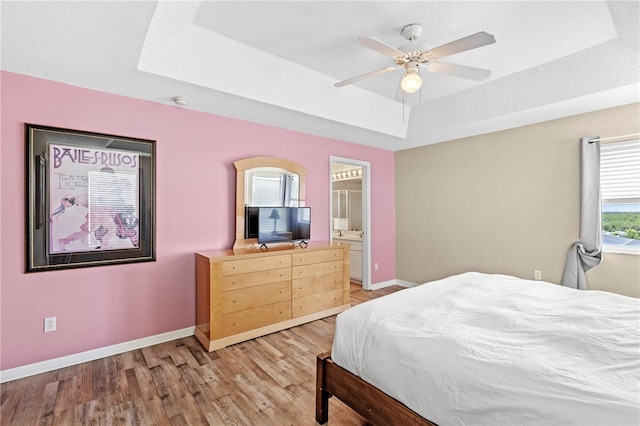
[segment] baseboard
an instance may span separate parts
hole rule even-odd
[[[404,287],[415,287],[417,284],[405,281],[395,279],[387,281],[373,284],[370,286],[370,290],[376,290],[395,285],[398,285]]]
[[[419,284],[416,283],[395,279],[397,285],[405,287],[415,287],[419,285]]]
[[[75,354],[40,362],[1,371],[0,372],[0,383],[6,382],[82,363],[118,354],[177,339],[194,335],[195,327],[189,327],[182,329],[147,337],[106,347]]]
[[[195,327],[188,327],[183,329],[147,337],[106,347],[31,364],[1,371],[0,372],[0,383],[11,381],[38,374],[83,363],[110,356],[177,339],[194,335],[195,331]],[[376,290],[395,285],[406,287],[413,287],[418,284],[400,280],[394,279],[388,281],[377,283],[371,285],[371,290]]]

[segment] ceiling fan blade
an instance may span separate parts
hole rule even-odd
[[[405,55],[405,52],[373,38],[361,38],[357,41],[363,46],[369,48],[385,55],[392,58]]]
[[[491,34],[484,32],[479,32],[474,34],[451,42],[432,49],[427,52],[429,55],[431,60],[433,60],[448,56],[465,51],[491,44],[496,42],[495,37]]]
[[[438,62],[431,62],[426,66],[428,70],[433,73],[450,75],[472,80],[479,81],[487,79],[491,75],[491,71],[486,69],[477,68],[455,64]]]
[[[402,67],[388,67],[375,71],[371,72],[361,75],[345,80],[335,83],[335,87],[340,87],[351,84],[366,79],[394,71]]]

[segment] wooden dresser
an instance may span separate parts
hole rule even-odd
[[[267,251],[252,249],[224,250],[196,253],[196,336],[209,352],[243,341],[339,313],[350,307],[349,291],[350,261],[348,244],[313,242],[306,248],[297,247],[271,248]]]

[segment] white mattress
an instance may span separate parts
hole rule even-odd
[[[539,281],[530,281],[502,275],[490,275],[471,272],[410,288],[356,306],[338,315],[332,353],[334,362],[374,385],[426,418],[441,425],[516,425],[535,424],[560,425],[639,425],[640,418],[640,300],[606,292],[577,290]]]

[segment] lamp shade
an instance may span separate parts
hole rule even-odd
[[[350,229],[349,228],[349,220],[346,218],[336,218],[338,219],[334,219],[334,229],[342,231]]]
[[[277,209],[272,209],[272,211],[268,217],[270,219],[281,219],[281,218]]]

